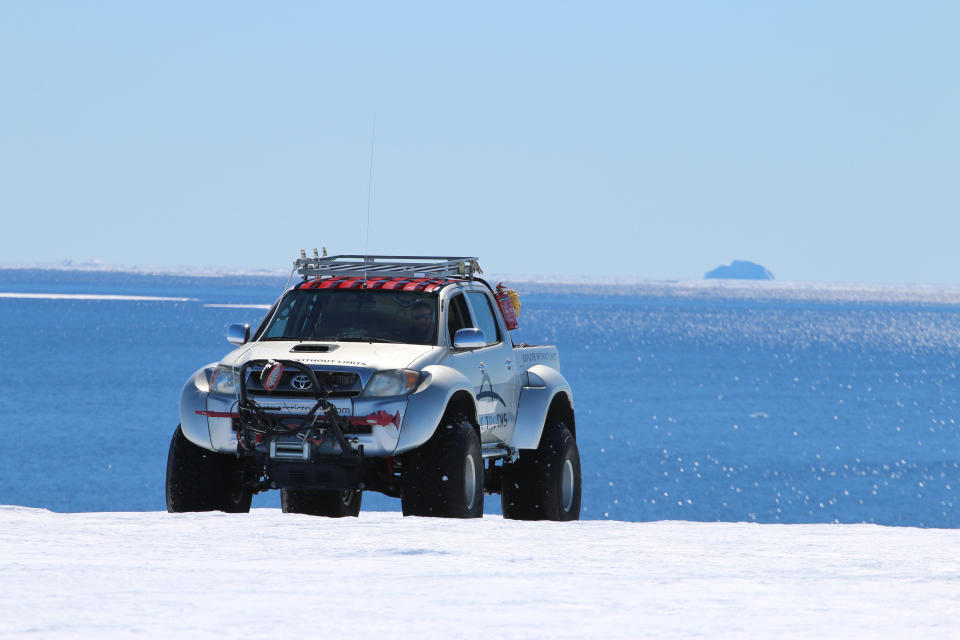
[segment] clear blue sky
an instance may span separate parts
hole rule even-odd
[[[371,128],[377,120],[370,253],[479,255],[488,271],[694,279],[732,258],[758,261],[784,281],[960,283],[960,2],[479,3],[159,2],[37,2],[0,4],[0,263],[99,259],[107,263],[286,268],[299,248],[324,245],[337,254],[364,251]]]

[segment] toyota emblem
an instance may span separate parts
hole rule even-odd
[[[309,377],[305,374],[301,374],[293,377],[290,383],[292,388],[299,390],[308,390],[311,386],[311,381]]]

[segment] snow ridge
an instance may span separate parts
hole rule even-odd
[[[676,522],[631,523],[603,521],[567,523],[506,521],[495,516],[469,521],[404,518],[397,513],[362,513],[359,519],[324,519],[259,508],[248,514],[84,513],[64,514],[22,507],[0,507],[0,636],[29,634],[31,638],[173,637],[220,638],[369,637],[387,632],[391,638],[599,638],[730,637],[734,638],[891,637],[954,638],[960,631],[960,531],[853,525],[772,525]]]

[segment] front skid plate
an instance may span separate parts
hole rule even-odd
[[[267,484],[270,489],[285,488],[320,490],[343,490],[360,488],[362,477],[362,466],[346,467],[334,464],[278,463],[274,462],[267,467]]]

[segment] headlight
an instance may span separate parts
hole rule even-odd
[[[222,366],[218,366],[214,371],[211,377],[210,384],[210,389],[214,392],[224,394],[234,395],[238,393],[239,381],[239,377],[237,371],[233,368]]]
[[[392,396],[408,394],[412,392],[418,384],[420,379],[419,371],[400,369],[377,372],[373,375],[362,392],[361,396]]]

